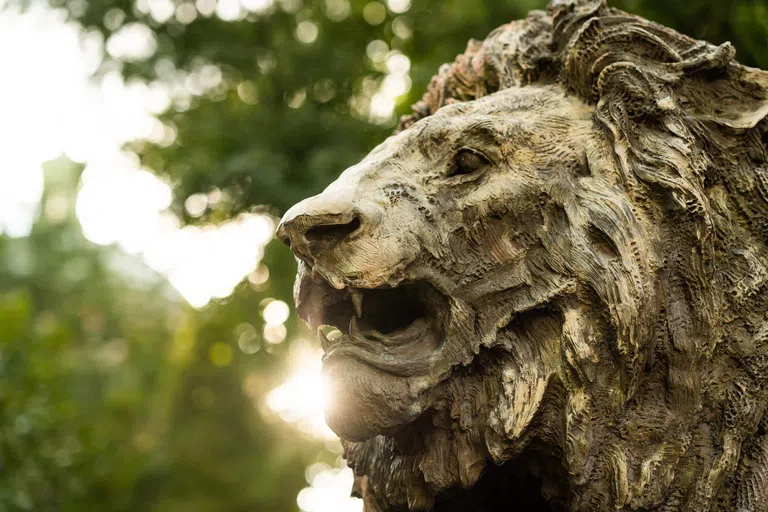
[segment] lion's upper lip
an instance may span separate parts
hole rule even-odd
[[[351,356],[380,369],[392,373],[410,373],[428,365],[441,343],[443,331],[449,311],[448,299],[429,283],[423,280],[401,283],[395,287],[369,289],[353,287],[336,289],[322,279],[306,276],[300,283],[297,292],[297,308],[300,316],[317,332],[325,352],[325,359],[344,356]],[[332,326],[339,330],[329,338],[323,331],[323,326]]]

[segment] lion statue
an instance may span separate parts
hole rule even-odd
[[[768,511],[768,152],[768,73],[736,63],[732,45],[713,46],[593,0],[554,0],[546,10],[500,27],[443,68],[394,134],[322,192],[288,210],[277,232],[300,260],[295,296],[298,314],[318,331],[325,352],[323,370],[333,396],[325,411],[328,424],[343,439],[346,459],[357,475],[353,492],[363,498],[367,512],[539,510],[618,511]]]

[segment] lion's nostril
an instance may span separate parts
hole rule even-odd
[[[340,242],[359,229],[361,225],[360,218],[356,216],[350,222],[342,224],[325,224],[314,226],[307,230],[304,235],[308,242],[313,243],[321,243],[330,245],[334,245]]]
[[[276,231],[276,236],[291,248],[292,252],[299,258],[314,266],[324,254],[329,252],[349,237],[358,235],[366,227],[372,225],[371,216],[353,203],[333,196],[327,197],[320,195],[297,204],[286,213]],[[372,222],[376,222],[378,218],[375,211]]]
[[[291,241],[290,236],[283,232],[278,232],[276,235],[277,238],[289,248],[291,248]]]

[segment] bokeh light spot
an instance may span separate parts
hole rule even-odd
[[[314,43],[318,36],[319,32],[319,28],[317,24],[310,20],[305,20],[300,22],[297,26],[295,33],[296,39],[305,44],[310,44]]]
[[[313,473],[310,486],[301,490],[297,497],[297,503],[302,512],[363,512],[363,501],[350,495],[354,479],[353,471],[347,467],[340,468],[320,467],[314,466]]]
[[[366,49],[366,53],[370,60],[375,64],[381,63],[385,61],[386,55],[389,50],[389,45],[385,41],[381,40],[373,40],[368,44]]]
[[[264,340],[269,343],[273,345],[279,344],[283,342],[287,335],[287,330],[285,326],[281,324],[279,325],[268,324],[264,326]]]
[[[157,46],[155,35],[151,28],[142,23],[135,22],[127,24],[111,35],[107,41],[106,50],[113,57],[120,60],[131,61],[136,61],[148,59],[155,53]]]
[[[324,103],[328,102],[335,96],[336,92],[336,88],[334,82],[330,79],[326,79],[320,81],[316,83],[313,89],[314,91],[315,97],[319,102]]]
[[[213,15],[215,11],[216,7],[216,0],[196,0],[195,5],[199,13],[204,16],[209,17]]]
[[[238,95],[242,101],[248,104],[256,104],[258,101],[258,91],[255,84],[251,80],[246,80],[237,85],[237,91]]]
[[[108,10],[104,16],[103,22],[105,27],[106,28],[111,31],[115,31],[122,25],[125,20],[126,16],[125,12],[120,9],[114,8],[109,10]]]
[[[258,266],[255,270],[248,275],[248,280],[252,285],[258,289],[267,283],[269,279],[269,270],[267,266],[262,264]]]
[[[149,14],[157,23],[165,23],[174,15],[175,7],[173,0],[148,0]]]
[[[233,351],[230,345],[220,342],[216,342],[209,348],[209,359],[214,366],[221,367],[229,366],[233,359]]]
[[[394,13],[399,14],[406,12],[410,9],[412,0],[387,0],[387,5],[390,11]]]
[[[387,72],[394,74],[406,74],[409,72],[411,65],[410,59],[405,55],[398,51],[392,51],[387,57],[386,62]]]
[[[325,0],[325,11],[326,15],[330,20],[338,22],[347,18],[351,12],[351,6],[348,0]]]
[[[197,18],[198,12],[196,8],[193,4],[184,2],[178,5],[176,9],[175,16],[176,20],[180,23],[185,25],[193,22]]]
[[[288,319],[290,312],[290,307],[283,301],[275,300],[267,304],[262,313],[265,321],[269,325],[279,325],[284,323]]]
[[[300,89],[293,94],[288,97],[287,104],[291,109],[297,109],[301,107],[304,103],[306,99],[307,94],[305,89]]]
[[[190,216],[196,218],[202,216],[205,212],[208,206],[207,195],[198,193],[189,196],[185,201],[184,205],[187,212]]]
[[[413,30],[408,20],[403,16],[399,16],[393,20],[392,25],[392,29],[395,35],[399,38],[403,40],[407,40],[411,38],[413,34]]]
[[[246,13],[239,0],[217,0],[215,10],[216,15],[223,21],[233,22],[241,19],[245,17]]]
[[[258,13],[262,13],[272,8],[274,4],[274,0],[241,0],[242,5],[251,12]]]
[[[279,0],[281,9],[288,13],[297,13],[301,8],[303,3],[302,0]]]
[[[363,17],[368,24],[372,25],[377,25],[382,23],[386,18],[387,14],[386,7],[379,2],[370,2],[364,7],[363,12]]]
[[[252,355],[259,351],[261,347],[261,340],[257,331],[253,325],[246,323],[242,323],[235,328],[234,333],[240,350],[246,354]]]

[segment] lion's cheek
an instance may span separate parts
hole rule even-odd
[[[350,441],[363,441],[386,432],[392,432],[416,419],[427,406],[411,396],[407,379],[387,374],[349,357],[337,357],[324,363],[323,371],[328,393],[325,411],[326,421],[332,430],[343,439]]]

